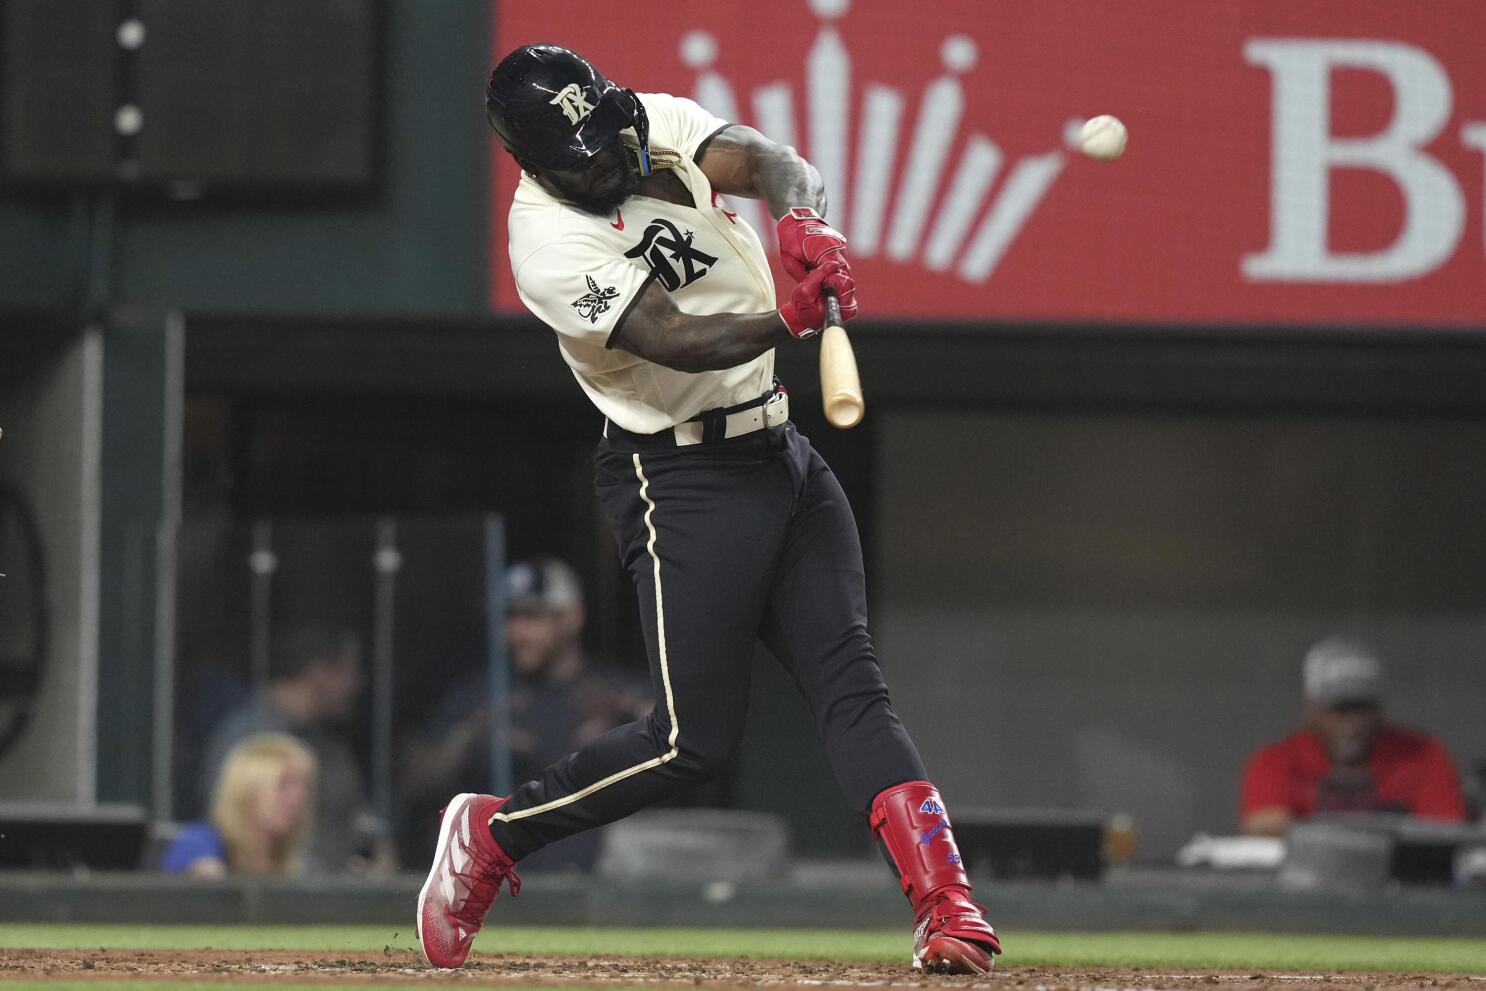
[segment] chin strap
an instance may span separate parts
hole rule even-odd
[[[629,130],[620,133],[620,139],[624,146],[635,154],[641,176],[651,175],[655,169],[674,169],[682,163],[684,157],[678,151],[648,142],[643,148],[637,137]]]
[[[651,175],[653,170],[652,152],[650,147],[648,115],[641,101],[632,89],[622,90],[632,102],[632,126],[636,139],[634,144],[629,146],[635,151],[639,175],[643,177]],[[675,167],[674,163],[666,167]]]

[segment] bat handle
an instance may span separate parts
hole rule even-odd
[[[835,291],[826,287],[822,292],[825,310],[825,328],[843,327],[843,322],[840,310],[839,301]]]

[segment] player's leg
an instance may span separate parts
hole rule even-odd
[[[516,860],[564,836],[615,820],[707,780],[729,762],[743,731],[754,642],[765,602],[768,575],[788,521],[787,474],[763,459],[763,444],[757,457],[721,457],[705,452],[654,454],[609,451],[598,458],[598,491],[625,565],[635,585],[655,690],[655,704],[650,716],[604,734],[517,790],[491,823],[498,842]]]
[[[795,435],[792,463],[795,469],[796,503],[772,581],[761,634],[764,643],[779,660],[811,708],[841,790],[852,807],[865,813],[876,795],[898,783],[925,778],[924,765],[893,707],[868,629],[865,572],[857,527],[851,507],[834,474],[803,437]]]
[[[460,795],[447,811],[435,862],[419,899],[420,934],[428,959],[442,966],[460,966],[503,878],[513,878],[515,862],[550,842],[622,817],[704,781],[728,762],[742,733],[754,646],[772,569],[789,519],[791,492],[787,469],[760,444],[751,457],[734,445],[728,455],[605,453],[598,460],[599,494],[625,564],[635,582],[656,691],[655,709],[648,717],[606,733],[505,798]]]
[[[917,921],[913,966],[960,972],[988,971],[1000,940],[969,897],[970,890],[941,796],[927,778],[917,751],[893,709],[868,631],[864,571],[859,536],[849,503],[830,469],[801,437],[795,442],[798,485],[796,508],[775,575],[763,629],[764,640],[794,680],[812,710],[842,791],[852,806],[868,815],[872,830],[908,896]]]

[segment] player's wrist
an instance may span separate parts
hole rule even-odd
[[[798,340],[808,339],[819,334],[819,327],[812,326],[808,317],[791,301],[780,307],[777,313],[791,337]]]
[[[811,207],[790,207],[777,222],[779,226],[789,221],[814,221],[823,222],[823,218]]]
[[[795,246],[804,240],[810,227],[823,227],[827,224],[812,207],[791,207],[776,222],[776,228],[782,243]]]

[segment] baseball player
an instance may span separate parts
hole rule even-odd
[[[788,397],[773,378],[773,348],[815,335],[824,322],[824,294],[835,293],[845,320],[858,312],[844,238],[821,219],[826,204],[820,176],[793,149],[714,117],[687,99],[620,89],[577,52],[529,44],[496,65],[486,89],[487,119],[523,171],[509,215],[509,255],[521,299],[556,333],[562,355],[605,421],[594,463],[598,495],[639,598],[655,693],[651,715],[604,734],[505,797],[460,793],[446,806],[431,870],[419,896],[418,923],[423,953],[434,966],[460,967],[502,882],[518,893],[517,862],[548,843],[618,819],[698,784],[727,765],[742,734],[754,646],[760,638],[785,667],[812,710],[844,797],[865,816],[916,915],[912,964],[920,969],[982,973],[1000,950],[998,936],[974,902],[945,808],[892,704],[867,631],[863,559],[852,511],[832,471],[788,419]],[[723,196],[759,197],[776,216],[783,263],[796,284],[780,306],[758,235],[729,210]]]

